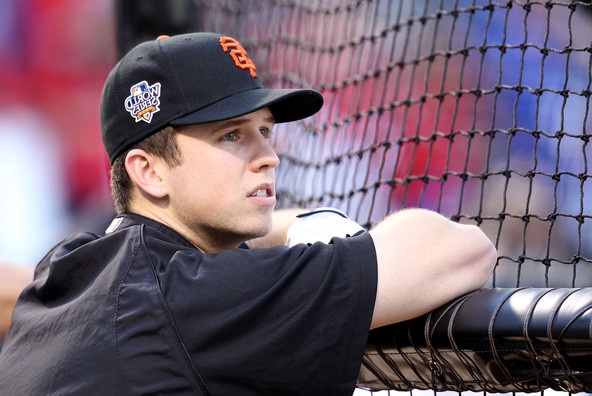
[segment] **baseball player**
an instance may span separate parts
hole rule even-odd
[[[14,310],[13,319],[0,356],[0,394],[27,394],[352,395],[370,329],[419,316],[462,294],[483,286],[489,277],[497,254],[491,243],[477,227],[454,223],[433,212],[411,208],[391,215],[367,232],[334,208],[275,212],[275,169],[280,162],[269,142],[274,125],[312,116],[323,104],[321,93],[308,89],[269,89],[262,86],[257,68],[237,39],[213,33],[196,33],[156,39],[139,45],[122,58],[106,79],[100,104],[102,139],[111,164],[111,184],[117,215],[103,236],[80,232],[57,245],[37,266],[34,281],[25,289]]]

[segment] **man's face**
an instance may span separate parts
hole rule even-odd
[[[271,112],[266,108],[229,120],[183,127],[176,136],[183,160],[181,165],[166,170],[169,204],[167,210],[175,223],[174,227],[199,247],[207,251],[218,250],[235,246],[246,240],[266,234],[271,228],[271,216],[276,203],[275,190],[275,169],[280,161],[268,141],[274,122]]]

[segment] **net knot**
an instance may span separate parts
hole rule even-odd
[[[544,258],[541,262],[544,266],[549,267],[551,266],[551,262],[550,259],[546,258]]]

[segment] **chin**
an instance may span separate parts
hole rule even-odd
[[[269,234],[272,228],[273,227],[270,226],[266,227],[260,227],[251,230],[253,233],[253,238],[267,236],[265,235]]]
[[[253,237],[261,237],[267,235],[272,229],[272,225],[271,216],[267,216],[269,217],[264,221],[262,221],[258,223],[252,223],[252,224],[249,231],[252,233]]]

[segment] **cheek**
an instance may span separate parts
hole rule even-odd
[[[185,186],[179,186],[188,190],[192,190],[202,196],[217,197],[220,199],[224,198],[224,193],[239,188],[244,169],[239,161],[235,158],[231,156],[221,156],[219,155],[214,158],[210,157],[201,159],[186,167],[182,179],[184,179]]]
[[[183,153],[184,162],[176,170],[179,182],[177,187],[193,194],[197,194],[201,197],[218,197],[218,199],[224,199],[224,194],[234,189],[240,188],[241,180],[246,168],[246,162],[238,156],[228,152],[208,146],[204,148],[200,147],[193,147]]]
[[[243,159],[233,154],[222,151],[217,151],[206,157],[201,159],[199,164],[200,172],[203,172],[204,176],[220,184],[229,184],[231,181],[235,183],[241,178],[245,171],[246,163]]]

